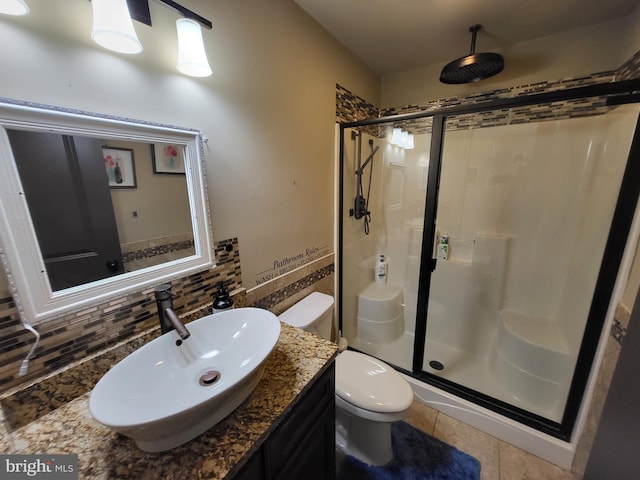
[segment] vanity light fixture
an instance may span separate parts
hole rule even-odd
[[[127,4],[127,0],[92,0],[93,18],[93,25],[91,37],[94,41],[103,47],[116,52],[127,54],[136,54],[142,52],[143,48],[135,32]]]
[[[93,17],[93,23],[91,37],[96,43],[105,48],[119,53],[130,54],[137,54],[143,51],[143,47],[135,31],[132,19],[150,26],[152,26],[149,5],[149,0],[91,0]],[[207,58],[201,27],[212,29],[212,22],[172,0],[156,0],[160,3],[176,11],[184,17],[177,20],[176,25],[178,41],[178,54],[177,69],[183,74],[196,77],[206,77],[211,75],[212,71]],[[0,0],[0,14],[17,15],[24,15],[28,13],[29,9],[24,0]]]
[[[92,0],[94,16],[94,25],[92,38],[102,46],[111,50],[122,53],[133,54],[141,52],[143,48],[136,35],[133,26],[132,19],[152,27],[149,6],[149,0]],[[212,71],[207,59],[202,33],[201,26],[212,30],[212,23],[207,19],[186,8],[172,0],[157,0],[157,2],[169,7],[184,16],[176,21],[178,44],[178,54],[177,69],[182,73],[189,76],[202,77],[210,76]]]
[[[5,14],[18,16],[21,15],[26,15],[29,11],[27,4],[22,0],[0,0],[0,13]]]
[[[176,22],[178,41],[178,54],[177,69],[186,75],[198,77],[206,77],[211,75],[212,71],[208,61],[203,41],[201,26],[195,21],[189,18],[180,18]]]
[[[189,76],[202,77],[210,76],[212,72],[208,62],[203,39],[201,27],[212,29],[212,22],[172,0],[155,0],[158,2],[178,12],[183,18],[177,20],[176,25],[178,40],[178,54],[177,69],[182,73]],[[151,26],[151,21],[149,11],[149,0],[127,0],[133,19]],[[136,14],[141,11],[141,15]]]

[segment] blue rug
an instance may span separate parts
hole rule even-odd
[[[344,459],[337,476],[337,480],[479,480],[481,467],[477,459],[414,428],[405,422],[397,422],[391,425],[394,458],[390,463],[381,467],[370,466],[348,455]]]

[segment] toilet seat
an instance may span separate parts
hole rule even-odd
[[[335,397],[336,407],[343,410],[343,411],[360,418],[377,422],[386,422],[390,423],[402,420],[406,417],[410,408],[397,412],[387,412],[383,413],[364,409],[352,404],[336,394]]]
[[[378,421],[396,421],[386,419],[395,416],[392,414],[406,414],[413,401],[413,392],[408,382],[390,366],[380,360],[358,352],[347,350],[338,355],[335,362],[336,368],[336,377],[335,386],[337,401],[342,400],[346,404],[344,408],[348,410],[351,405],[353,414],[376,421],[379,414],[385,414]],[[405,416],[400,415],[398,420]]]

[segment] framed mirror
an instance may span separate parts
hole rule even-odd
[[[204,168],[201,134],[196,130],[0,98],[0,253],[18,309],[26,322],[34,324],[101,301],[212,267],[214,260]]]

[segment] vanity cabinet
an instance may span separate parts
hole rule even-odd
[[[335,450],[335,369],[332,362],[328,368],[285,417],[256,452],[233,478],[237,480],[286,480],[302,478],[306,480],[335,480],[336,471]]]

